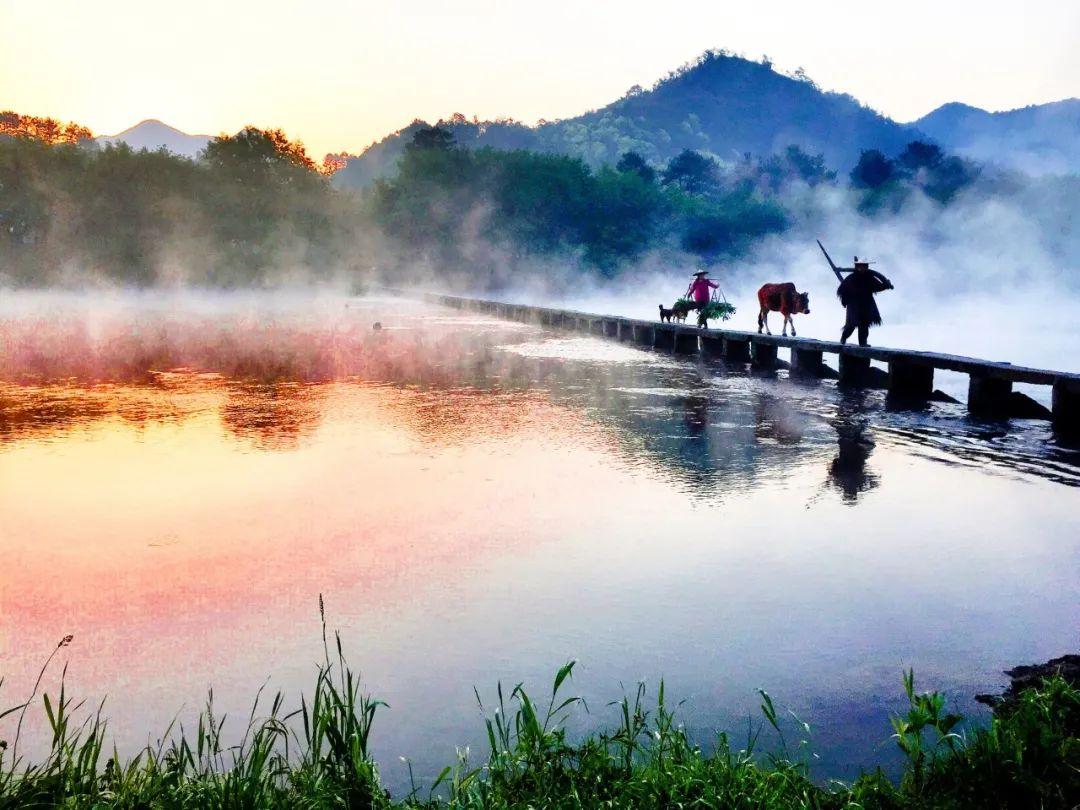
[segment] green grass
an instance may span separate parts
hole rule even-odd
[[[490,755],[479,767],[461,758],[428,786],[415,786],[410,795],[391,797],[383,788],[368,744],[375,716],[385,704],[364,695],[342,652],[340,638],[328,645],[324,626],[324,662],[318,667],[311,692],[294,712],[285,712],[283,695],[256,695],[241,742],[230,746],[223,743],[223,720],[215,712],[211,694],[194,730],[170,725],[159,743],[128,759],[106,748],[106,726],[101,706],[90,712],[66,693],[62,676],[57,694],[37,694],[52,657],[71,640],[63,639],[46,663],[28,700],[0,713],[0,721],[15,727],[11,743],[0,741],[0,807],[237,808],[627,808],[958,808],[962,807],[1071,808],[1080,804],[1080,692],[1060,678],[1049,679],[999,710],[988,726],[966,735],[959,732],[960,717],[945,711],[945,700],[939,693],[917,693],[911,672],[903,678],[909,711],[892,718],[893,738],[907,759],[902,778],[894,784],[879,769],[848,784],[813,781],[802,742],[790,751],[770,696],[761,692],[763,720],[744,745],[736,746],[722,733],[709,754],[692,744],[660,686],[655,701],[647,700],[644,686],[616,703],[621,720],[616,728],[574,741],[565,731],[566,718],[583,707],[580,698],[565,696],[574,668],[572,661],[557,671],[550,694],[537,701],[519,684],[507,692],[497,687],[497,706],[484,706]],[[31,708],[45,712],[53,737],[48,756],[30,763],[17,751],[24,716]],[[780,743],[770,754],[755,750],[761,729],[772,726]]]

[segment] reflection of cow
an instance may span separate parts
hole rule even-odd
[[[767,316],[770,311],[779,311],[784,317],[783,335],[786,336],[788,323],[791,322],[792,336],[796,335],[792,315],[802,313],[809,314],[809,293],[798,293],[793,282],[779,284],[765,284],[758,291],[760,310],[758,321],[759,334],[764,327],[767,334],[771,334],[767,322]]]

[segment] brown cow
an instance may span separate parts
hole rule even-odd
[[[771,335],[767,322],[767,316],[770,311],[779,311],[784,317],[784,324],[783,335],[787,336],[787,324],[791,322],[792,336],[796,336],[792,315],[802,313],[809,314],[809,293],[799,293],[793,283],[788,282],[780,284],[765,284],[758,290],[758,297],[760,308],[758,323],[758,332],[762,333],[762,328]]]

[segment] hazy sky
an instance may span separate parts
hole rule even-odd
[[[510,116],[527,121],[571,116],[618,98],[634,83],[645,85],[709,47],[726,48],[756,59],[767,53],[781,71],[803,67],[823,88],[843,91],[900,120],[913,120],[945,101],[960,100],[995,111],[1080,95],[1080,0],[1046,0],[962,2],[915,0],[889,4],[864,0],[811,3],[804,0],[664,0],[501,2],[490,0],[349,2],[345,0],[263,1],[57,0],[0,0],[0,108],[78,121],[109,135],[145,118],[158,118],[189,132],[235,131],[246,123],[282,127],[305,140],[313,153],[356,151],[418,117],[431,120],[457,112],[481,117]]]

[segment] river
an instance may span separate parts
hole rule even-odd
[[[318,596],[369,692],[390,704],[377,715],[373,741],[386,781],[397,792],[409,783],[403,756],[425,783],[464,746],[483,757],[483,725],[472,687],[489,699],[498,680],[546,695],[558,666],[576,659],[571,691],[586,696],[591,712],[572,721],[575,731],[612,725],[612,701],[642,680],[685,702],[679,715],[703,744],[725,729],[741,742],[761,688],[811,727],[816,776],[850,778],[861,768],[894,761],[887,713],[902,706],[901,672],[912,666],[920,688],[943,689],[960,712],[981,718],[974,694],[1001,688],[1004,668],[1076,651],[1080,619],[1080,452],[1057,446],[1046,423],[972,421],[961,405],[935,404],[923,412],[888,410],[882,392],[841,393],[832,382],[806,384],[609,342],[390,299],[242,295],[166,296],[9,295],[0,311],[0,710],[23,699],[45,658],[65,633],[68,690],[94,703],[104,697],[112,735],[128,750],[159,736],[176,713],[190,722],[212,685],[216,708],[241,722],[264,681],[295,705],[322,654]],[[44,720],[35,711],[25,732],[40,745]]]

